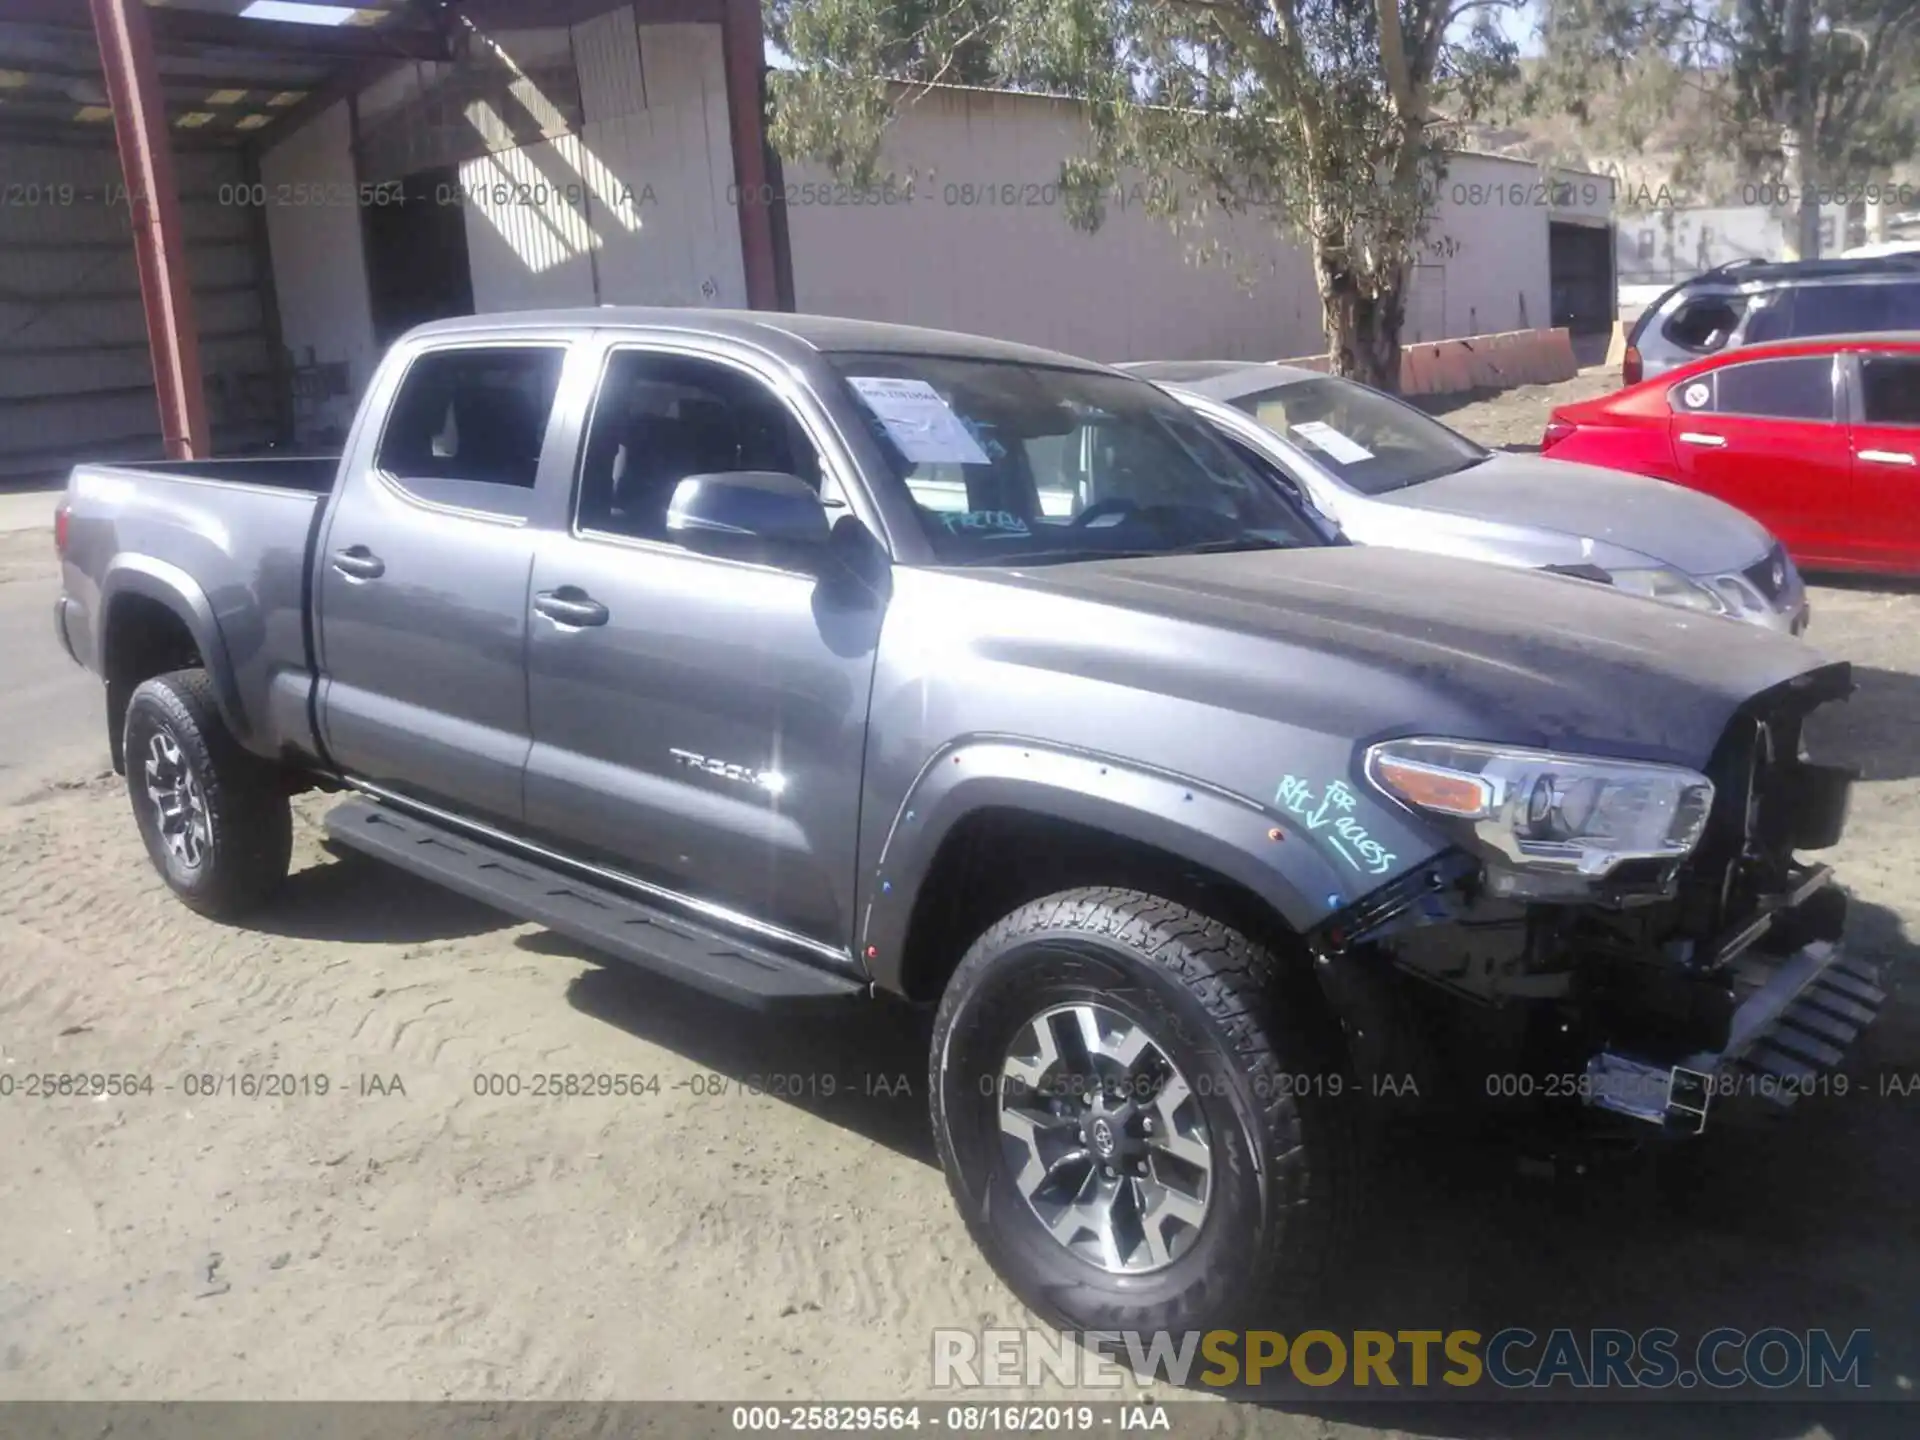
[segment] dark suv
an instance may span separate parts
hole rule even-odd
[[[1794,262],[1738,261],[1701,274],[1671,288],[1645,309],[1628,334],[1622,381],[1629,386],[1724,349],[1767,341],[1842,334],[1920,329],[1920,255]]]

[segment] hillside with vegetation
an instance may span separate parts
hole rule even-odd
[[[1505,88],[1487,118],[1470,129],[1470,147],[1551,164],[1587,169],[1616,178],[1620,186],[1619,205],[1624,210],[1647,210],[1675,206],[1729,206],[1749,204],[1780,176],[1742,160],[1726,140],[1721,118],[1729,97],[1716,77],[1684,72],[1657,57],[1637,64],[1618,84],[1602,87],[1569,103],[1555,96],[1545,82],[1546,65],[1539,60],[1522,60],[1519,78]],[[1920,162],[1913,155],[1890,169],[1835,178],[1831,183],[1857,192],[1863,185],[1896,182],[1920,186]],[[1920,116],[1920,79],[1905,88],[1908,112]]]

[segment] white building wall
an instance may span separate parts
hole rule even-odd
[[[489,151],[457,166],[476,312],[594,304],[591,208],[578,167],[579,138],[568,134],[553,101],[524,78],[510,87],[502,102],[533,118],[551,138],[516,145],[508,118],[492,100],[470,102],[464,119]],[[572,35],[566,26],[489,33],[494,50],[524,72],[571,66]]]
[[[1618,182],[1611,176],[1591,170],[1560,168],[1552,171],[1552,189],[1549,218],[1554,221],[1604,226],[1614,222]]]
[[[1621,282],[1645,285],[1674,282],[1718,266],[1745,259],[1777,261],[1787,258],[1789,234],[1797,218],[1762,206],[1674,208],[1621,215],[1619,219],[1617,257]],[[1846,207],[1832,204],[1821,208],[1822,255],[1838,255],[1846,245],[1847,229]]]
[[[550,306],[613,304],[745,306],[746,302],[719,26],[706,24],[636,25],[631,9],[618,9],[579,26],[490,32],[488,40],[510,63],[528,68],[577,65],[583,123],[570,134],[558,110],[530,80],[511,87],[515,121],[551,119],[547,134],[512,147],[509,120],[485,101],[469,105],[463,115],[475,141],[504,146],[459,163],[459,178],[476,311],[483,313]],[[300,360],[350,360],[356,396],[376,360],[358,214],[347,206],[279,209],[271,227],[286,342]],[[313,121],[266,156],[264,181],[351,185],[355,179],[349,114],[344,103]],[[449,67],[418,65],[400,68],[360,96],[363,118],[425,105]]]
[[[1085,124],[1071,101],[939,87],[906,108],[888,134],[887,164],[914,181],[909,202],[858,204],[817,164],[787,164],[788,226],[797,309],[1000,335],[1100,359],[1283,357],[1319,353],[1325,342],[1310,257],[1258,215],[1223,219],[1200,233],[1178,233],[1146,211],[1129,183],[1093,235],[1072,229],[1056,189],[1061,160],[1083,146]],[[555,305],[636,304],[746,305],[719,27],[699,24],[638,25],[624,8],[568,30],[502,32],[492,37],[504,54],[549,65],[564,41],[578,75],[580,128],[467,160],[461,169],[476,309],[487,312]],[[1490,156],[1460,155],[1444,180],[1429,250],[1413,281],[1405,339],[1414,341],[1550,324],[1548,216],[1537,166]],[[289,346],[311,345],[323,359],[369,334],[354,215],[345,209],[325,219],[338,234],[323,244],[311,227],[289,243],[325,252],[326,271],[316,288],[301,257],[280,269]],[[344,118],[332,115],[274,153],[278,170],[352,179]],[[1202,262],[1195,251],[1212,239],[1222,253]],[[538,115],[536,94],[517,101]],[[490,117],[468,113],[484,132]]]
[[[719,26],[708,24],[635,25],[633,12],[623,8],[568,30],[498,32],[493,38],[514,59],[534,60],[551,48],[570,49],[578,67],[584,122],[578,132],[469,160],[460,167],[477,312],[569,305],[620,304],[745,306],[746,292],[737,216],[730,203],[733,169]],[[472,117],[485,131],[487,116]]]
[[[1091,236],[1070,228],[1053,189],[1061,161],[1084,146],[1084,123],[1071,103],[1053,98],[937,88],[905,110],[890,130],[884,160],[895,175],[916,177],[912,203],[854,205],[817,164],[788,164],[786,177],[796,302],[798,309],[977,331],[1108,360],[1155,358],[1273,358],[1317,353],[1325,343],[1313,273],[1305,248],[1277,234],[1263,217],[1247,216],[1192,236],[1177,235],[1143,209],[1110,210],[1106,225]],[[1532,163],[1463,153],[1451,160],[1424,258],[1412,280],[1405,337],[1408,342],[1550,324],[1548,221],[1554,190]],[[1192,253],[1210,234],[1222,240],[1231,260],[1194,263]]]
[[[266,221],[281,322],[281,338],[295,365],[346,363],[349,377],[348,392],[322,401],[319,413],[302,419],[304,424],[343,433],[379,358],[375,343],[358,208],[349,204],[299,205],[268,204]],[[279,187],[308,186],[307,194],[342,195],[353,193],[355,178],[350,146],[351,122],[345,102],[330,108],[262,157],[261,175],[268,197],[284,192]]]
[[[1083,123],[1072,103],[1047,98],[942,88],[905,109],[889,131],[885,161],[894,174],[916,177],[911,203],[853,205],[821,165],[789,162],[785,167],[795,302],[799,310],[980,332],[1111,361],[1148,358],[1267,358],[1311,352],[1322,345],[1319,303],[1308,258],[1298,248],[1277,243],[1264,220],[1246,216],[1214,230],[1233,258],[1201,265],[1187,258],[1202,237],[1177,235],[1138,205],[1109,206],[1104,226],[1091,235],[1070,227],[1056,187],[1061,160],[1083,146]]]
[[[1540,327],[1551,324],[1549,225],[1553,179],[1532,163],[1473,153],[1451,155],[1439,186],[1424,262],[1417,273],[1405,341],[1414,342]],[[1441,300],[1433,300],[1432,289],[1442,290]]]
[[[599,299],[604,303],[746,306],[747,298],[738,214],[733,202],[735,181],[720,28],[710,24],[665,24],[638,26],[641,108],[624,112],[606,104],[597,114],[590,98],[584,142],[592,160],[625,185],[626,208],[597,226],[603,246],[599,254]]]

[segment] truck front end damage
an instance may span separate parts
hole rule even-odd
[[[1493,1102],[1563,1103],[1681,1133],[1698,1133],[1712,1116],[1780,1108],[1835,1087],[1837,1069],[1884,999],[1874,967],[1842,949],[1847,900],[1827,867],[1799,857],[1838,842],[1853,774],[1806,757],[1801,730],[1811,711],[1852,691],[1849,666],[1813,669],[1741,705],[1699,771],[1572,756],[1416,739],[1371,747],[1364,768],[1375,789],[1439,822],[1456,842],[1432,861],[1331,917],[1311,938],[1324,988],[1345,1020],[1357,1070],[1412,1076],[1419,1091]]]

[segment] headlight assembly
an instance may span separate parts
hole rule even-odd
[[[1712,806],[1714,790],[1706,776],[1681,767],[1434,738],[1410,738],[1373,745],[1365,754],[1365,775],[1376,788],[1409,807],[1457,829],[1463,840],[1514,873],[1593,881],[1606,876],[1625,861],[1679,862],[1698,844]],[[1522,884],[1495,884],[1507,893],[1545,893],[1553,888]]]
[[[1614,586],[1622,591],[1705,613],[1725,614],[1730,608],[1727,600],[1711,588],[1676,570],[1662,567],[1614,570],[1610,572]]]

